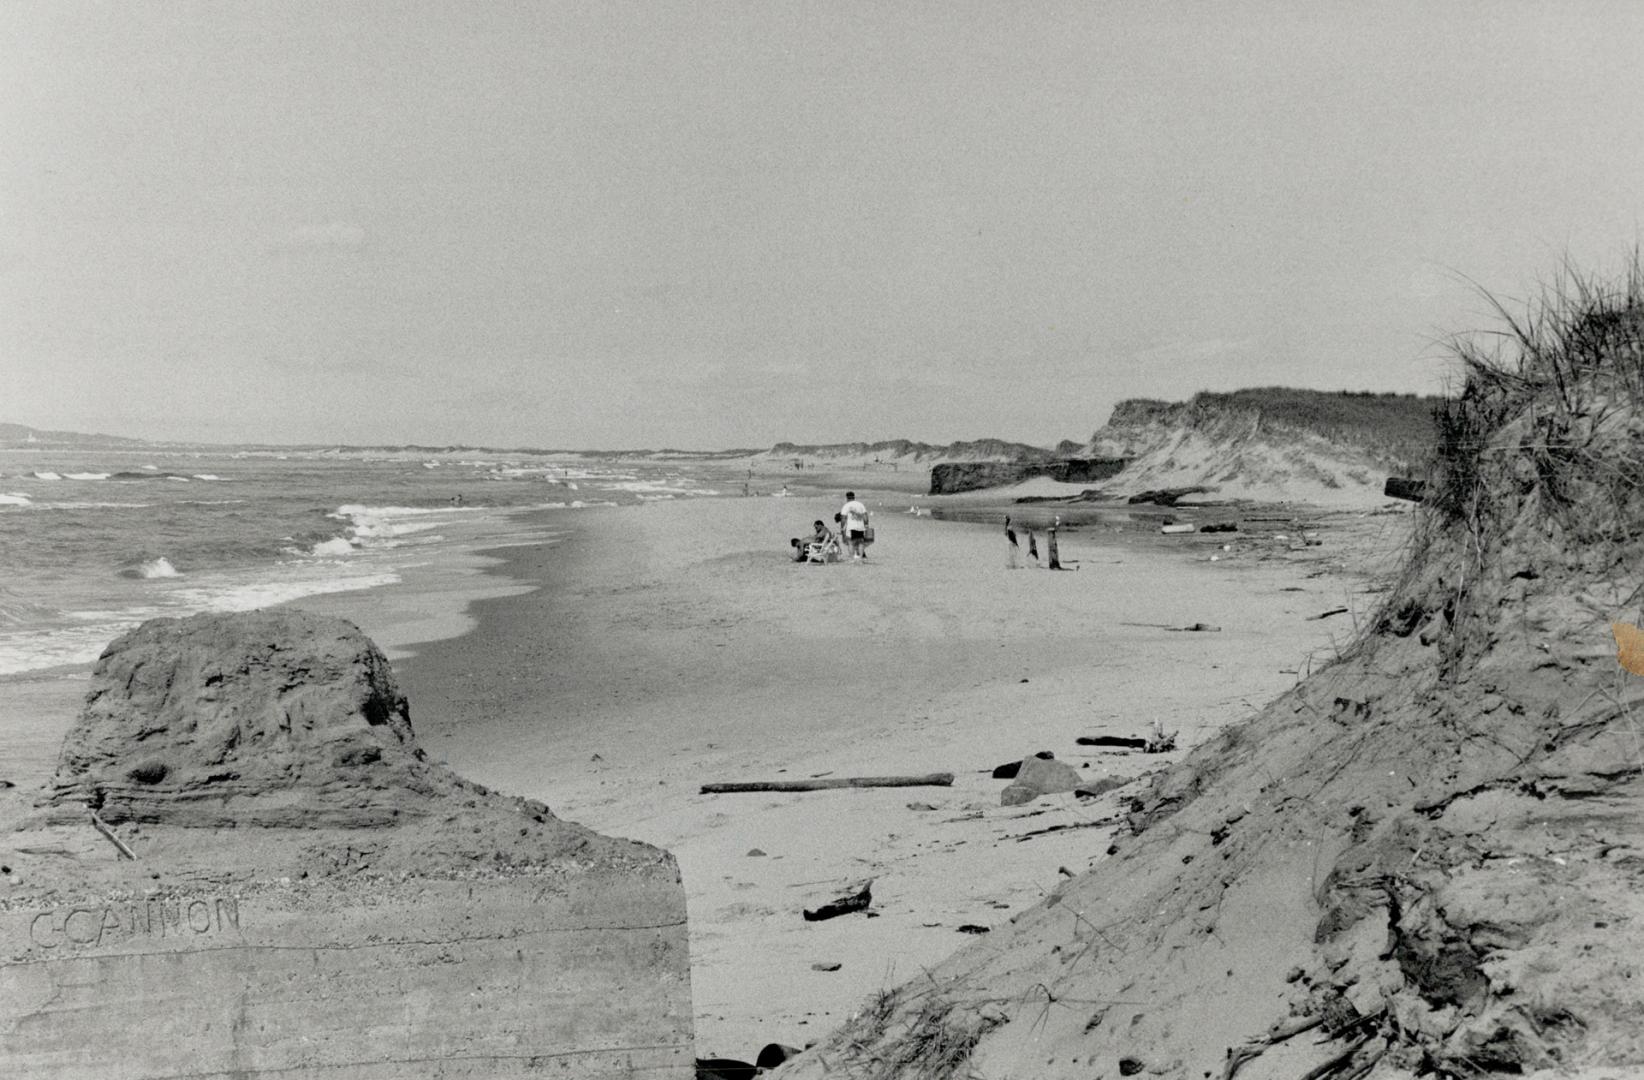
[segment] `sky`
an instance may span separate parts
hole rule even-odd
[[[157,439],[702,449],[887,439],[1086,440],[1118,400],[1264,385],[1436,393],[1455,381],[1441,344],[1452,334],[1494,325],[1481,288],[1513,302],[1569,261],[1605,273],[1637,247],[1644,213],[1644,5],[1628,2],[1166,2],[643,0],[639,2],[0,0],[0,422]]]

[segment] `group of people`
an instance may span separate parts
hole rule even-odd
[[[841,560],[847,550],[853,560],[866,560],[868,546],[872,541],[871,515],[864,503],[858,500],[854,492],[846,492],[845,502],[840,511],[834,515],[835,530],[819,519],[813,522],[813,534],[809,537],[794,537],[791,541],[794,562],[833,562]]]
[[[1061,519],[1057,516],[1047,530],[1047,557],[1046,568],[1053,570],[1066,570],[1072,568],[1063,566],[1060,560],[1057,541],[1057,534]],[[1012,569],[1021,568],[1020,557],[1020,545],[1016,529],[1012,524],[1012,518],[1007,515],[1004,519],[1004,529],[1008,544],[1008,567]],[[1040,564],[1040,557],[1035,535],[1031,527],[1023,527],[1027,540],[1027,556],[1030,561],[1029,565],[1037,568]]]

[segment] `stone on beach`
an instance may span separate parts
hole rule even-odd
[[[144,821],[189,826],[371,826],[430,811],[432,797],[457,790],[456,776],[430,763],[415,743],[407,705],[384,655],[350,623],[294,610],[150,621],[112,642],[98,663],[80,720],[65,738],[48,802],[59,807],[95,802],[109,822]]]
[[[1053,759],[1035,756],[1023,760],[1013,782],[1005,788],[1001,795],[1001,806],[1011,806],[1025,804],[1045,795],[1074,790],[1082,783],[1082,778],[1076,769],[1065,763]]]

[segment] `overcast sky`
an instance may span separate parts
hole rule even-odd
[[[891,438],[1086,439],[1119,399],[1264,385],[1435,392],[1448,372],[1434,340],[1490,321],[1469,281],[1521,296],[1563,259],[1614,269],[1639,239],[1644,200],[1644,3],[981,2],[299,2],[0,0],[0,422],[155,438],[704,448]]]

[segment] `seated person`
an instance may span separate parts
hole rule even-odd
[[[793,562],[802,563],[808,561],[808,555],[811,544],[806,538],[794,537],[790,541],[793,552]]]
[[[840,550],[837,536],[819,519],[813,522],[813,535],[806,546],[811,557],[825,561],[832,561],[838,558]]]

